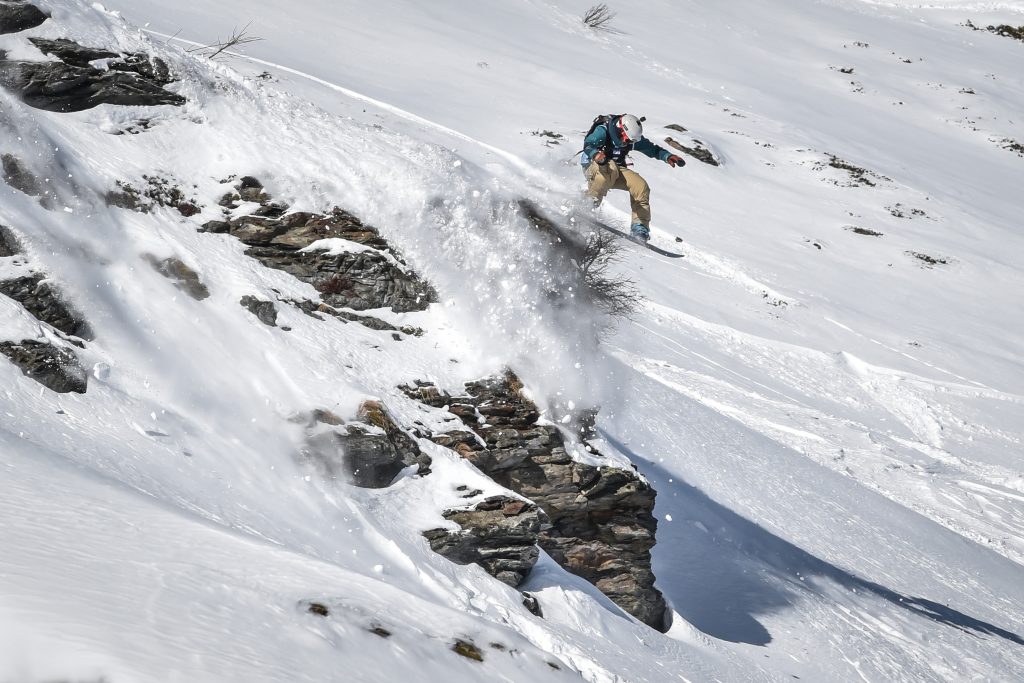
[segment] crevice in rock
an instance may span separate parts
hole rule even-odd
[[[444,408],[459,418],[466,430],[421,434],[441,445],[453,449],[501,485],[535,502],[546,514],[549,521],[538,537],[539,545],[564,568],[590,581],[623,609],[654,628],[664,629],[667,609],[663,596],[654,586],[651,557],[657,523],[653,513],[656,492],[636,472],[615,467],[601,467],[576,461],[567,453],[564,435],[556,426],[539,423],[540,414],[536,405],[522,395],[520,381],[510,372],[503,376],[466,384],[466,394],[453,397],[427,382],[401,388],[408,396],[436,408]],[[585,431],[591,419],[582,419],[579,427]]]

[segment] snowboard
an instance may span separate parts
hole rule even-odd
[[[681,258],[685,256],[684,254],[669,251],[643,240],[635,238],[630,234],[626,232],[613,227],[595,219],[588,218],[587,221],[596,227],[605,230],[646,248],[660,255],[671,258]]]

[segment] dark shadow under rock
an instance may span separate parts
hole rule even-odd
[[[24,340],[20,342],[0,342],[0,354],[5,356],[22,370],[23,374],[55,392],[62,393],[85,393],[87,388],[87,374],[72,351],[34,340]]]
[[[102,104],[129,106],[184,105],[185,98],[162,88],[167,81],[166,66],[156,60],[150,61],[148,57],[133,56],[119,64],[112,63],[108,70],[59,62],[31,62],[0,59],[0,84],[16,93],[27,104],[35,108],[55,112],[74,112],[89,109]]]
[[[248,310],[267,326],[276,327],[277,313],[275,304],[271,301],[261,300],[251,295],[245,295],[239,300],[240,305]]]
[[[415,465],[420,476],[429,475],[431,459],[420,450],[414,439],[399,428],[381,403],[367,400],[359,407],[358,420],[342,425],[335,424],[337,420],[316,419],[317,423],[326,424],[336,428],[316,433],[309,437],[301,455],[304,460],[314,465],[325,478],[343,480],[364,488],[386,488],[405,468]]]
[[[429,436],[435,442],[455,450],[499,484],[533,501],[545,512],[551,523],[539,535],[539,546],[564,568],[586,579],[626,611],[653,628],[664,629],[667,606],[661,593],[654,587],[655,577],[651,569],[651,550],[654,546],[657,522],[653,515],[656,492],[636,472],[613,467],[601,467],[573,460],[567,452],[562,432],[555,426],[537,423],[540,417],[538,407],[521,394],[522,385],[512,372],[504,376],[466,384],[466,395],[453,397],[426,383],[402,388],[409,396],[434,407],[446,407],[461,420],[466,430]]]
[[[7,280],[0,281],[0,293],[18,302],[37,319],[50,325],[65,334],[87,340],[95,339],[93,332],[83,317],[64,301],[58,289],[40,274],[36,274]]]
[[[175,287],[184,292],[197,301],[207,299],[210,295],[209,290],[201,281],[197,272],[175,257],[169,257],[162,260],[151,254],[144,254],[143,258],[160,274],[172,281]]]
[[[21,2],[0,2],[0,34],[6,34],[18,32],[39,26],[48,19],[49,15],[32,4]]]
[[[424,532],[432,550],[458,564],[477,564],[497,579],[513,587],[521,585],[539,557],[537,543],[544,515],[534,504],[506,496],[493,496],[469,509],[444,511],[443,516],[462,527],[461,531],[451,531],[441,528]]]

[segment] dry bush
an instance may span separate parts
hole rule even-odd
[[[605,313],[613,318],[629,317],[641,302],[643,298],[634,281],[613,273],[613,267],[623,259],[625,253],[622,241],[614,234],[601,230],[595,230],[587,235],[584,252],[578,263],[588,294],[595,305]]]
[[[232,33],[228,39],[204,46],[192,48],[188,52],[198,53],[203,54],[211,60],[216,58],[223,53],[231,48],[264,40],[262,37],[252,36],[248,32],[252,22],[250,21],[240,29],[237,27],[233,29]],[[207,55],[206,51],[211,51]]]
[[[611,10],[606,3],[600,3],[589,8],[584,14],[582,18],[583,23],[588,27],[595,30],[610,33],[617,33],[619,32],[610,25],[617,14]]]

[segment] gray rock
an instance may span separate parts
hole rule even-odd
[[[313,286],[320,292],[322,301],[334,308],[350,308],[355,310],[388,307],[397,312],[424,310],[438,298],[432,287],[404,265],[401,255],[382,238],[376,229],[365,225],[355,216],[336,208],[329,215],[301,212],[285,214],[286,205],[271,201],[259,180],[247,175],[239,182],[237,194],[228,194],[220,201],[223,206],[236,207],[235,200],[257,201],[262,205],[254,214],[229,221],[211,221],[202,226],[205,232],[229,232],[251,248],[245,252],[268,267],[284,271]],[[332,255],[326,251],[301,251],[315,242],[328,238],[340,238],[365,246],[368,250]]]
[[[74,392],[85,394],[87,387],[87,374],[72,351],[34,340],[23,340],[19,342],[0,342],[0,354],[5,356],[22,370],[23,374],[55,392],[62,393]]]
[[[539,600],[533,594],[526,592],[522,592],[523,600],[523,606],[534,615],[543,619],[543,612]]]
[[[143,55],[131,55],[120,61],[111,63],[108,71],[87,66],[75,65],[98,51],[83,48],[71,58],[73,63],[55,62],[31,62],[0,59],[0,84],[16,93],[29,106],[47,111],[62,112],[82,111],[103,104],[134,106],[181,105],[186,99],[162,88],[169,80],[166,64]],[[70,41],[61,41],[54,49],[67,55],[71,52]]]
[[[174,286],[196,300],[204,300],[210,296],[209,290],[201,281],[197,272],[175,257],[169,257],[161,260],[151,254],[144,254],[143,258],[160,274],[172,281]]]
[[[277,312],[275,304],[271,301],[262,300],[250,295],[245,295],[240,300],[240,305],[247,309],[266,325],[276,327]]]
[[[30,37],[29,41],[38,49],[45,54],[56,57],[66,64],[79,67],[88,67],[90,62],[94,60],[115,58],[119,57],[118,53],[102,49],[87,48],[67,39],[58,39],[54,40]]]
[[[467,510],[449,510],[444,512],[444,517],[460,525],[463,530],[454,532],[439,528],[423,532],[432,549],[457,564],[477,564],[497,579],[513,587],[520,585],[533,567],[539,556],[537,541],[544,517],[542,512],[531,503],[506,496],[493,496]]]
[[[37,319],[50,325],[65,334],[87,340],[95,339],[93,332],[83,317],[65,302],[56,286],[46,281],[44,275],[36,274],[7,280],[0,281],[0,293],[18,302]]]
[[[4,225],[0,224],[0,257],[7,257],[16,255],[22,252],[20,242],[12,230]]]
[[[39,26],[50,16],[34,5],[22,2],[0,2],[0,34],[5,34],[18,32]]]
[[[536,406],[520,394],[521,384],[511,372],[504,376],[467,384],[465,396],[452,397],[423,382],[402,388],[407,395],[435,407],[449,406],[449,411],[460,418],[467,430],[429,436],[436,443],[454,449],[497,482],[536,503],[546,514],[549,522],[539,534],[538,543],[559,565],[591,582],[623,609],[654,628],[664,629],[667,607],[663,596],[655,589],[651,561],[657,523],[653,513],[656,492],[633,471],[576,462],[567,454],[562,431],[552,426],[537,424],[539,413]],[[579,417],[576,429],[585,433],[593,428],[593,414]]]
[[[3,154],[0,158],[2,166],[4,181],[13,188],[27,195],[34,197],[40,197],[41,204],[46,208],[52,207],[51,193],[25,165],[22,161],[12,154]]]
[[[414,439],[400,429],[380,402],[366,401],[359,409],[358,422],[352,422],[337,429],[319,433],[309,438],[302,454],[302,459],[314,465],[325,478],[343,480],[364,488],[384,488],[390,485],[398,474],[408,467],[417,466],[417,473],[424,476],[430,472],[431,459],[420,450]],[[320,423],[330,424],[334,422],[317,419]]]

